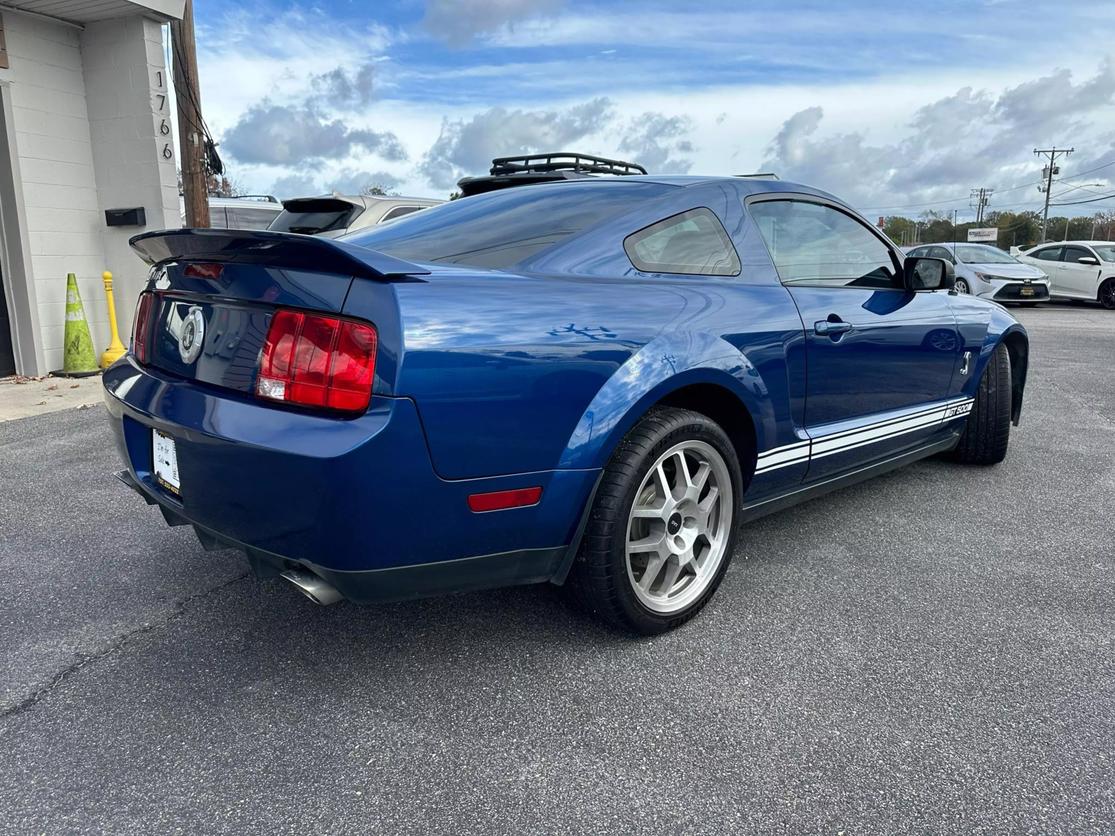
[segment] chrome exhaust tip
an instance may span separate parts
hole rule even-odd
[[[343,596],[333,587],[316,575],[308,571],[297,569],[292,569],[281,572],[281,577],[289,582],[304,595],[315,603],[323,606],[333,604],[341,600]]]

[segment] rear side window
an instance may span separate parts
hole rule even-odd
[[[1043,249],[1028,255],[1033,258],[1046,261],[1059,261],[1062,248],[1058,246]]]
[[[751,203],[748,208],[760,231],[782,282],[787,285],[805,285],[829,287],[900,288],[899,276],[889,248],[862,222],[831,206],[799,200],[770,200]]]
[[[420,210],[423,207],[417,206],[400,206],[392,209],[387,212],[382,219],[381,223],[396,219]]]
[[[633,265],[640,271],[652,273],[735,276],[740,274],[740,261],[730,239],[718,218],[708,209],[701,207],[665,219],[627,237],[624,242],[624,248]]]
[[[454,264],[493,269],[508,268],[559,244],[572,236],[628,211],[675,188],[664,184],[644,182],[581,182],[527,185],[458,199],[414,213],[405,224],[382,224],[346,235],[344,240],[409,261]]]

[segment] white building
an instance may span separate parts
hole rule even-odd
[[[0,4],[0,266],[3,293],[0,297],[0,373],[42,374],[62,366],[66,275],[76,273],[96,351],[103,351],[108,341],[107,311],[100,273],[112,270],[122,337],[127,342],[135,300],[146,276],[145,268],[127,245],[128,238],[142,231],[179,226],[177,180],[162,24],[182,15],[183,0],[3,0]],[[144,225],[108,226],[105,210],[143,208]]]

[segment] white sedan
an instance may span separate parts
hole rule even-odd
[[[1018,256],[1020,261],[1041,268],[1050,278],[1050,293],[1052,297],[1081,300],[1097,301],[1108,309],[1115,309],[1115,242],[1095,241],[1064,241],[1040,245]]]

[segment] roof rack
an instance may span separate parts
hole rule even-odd
[[[572,171],[582,173],[620,175],[647,175],[646,169],[639,164],[574,152],[554,152],[542,154],[503,157],[493,159],[490,174],[494,176],[523,173],[540,173],[560,171]]]

